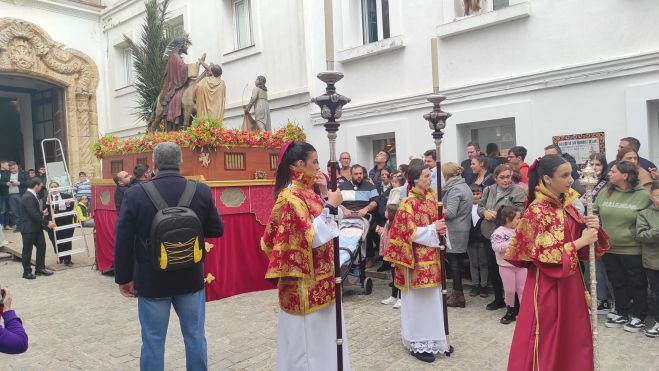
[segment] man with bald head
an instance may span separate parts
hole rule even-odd
[[[116,174],[113,178],[114,181],[117,186],[114,196],[115,206],[118,215],[120,210],[125,190],[128,188],[131,182],[131,178],[130,174],[126,171],[122,170]]]

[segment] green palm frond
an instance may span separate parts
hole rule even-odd
[[[134,113],[138,120],[143,123],[149,121],[154,111],[157,98],[160,92],[167,65],[167,49],[175,37],[182,36],[189,39],[186,34],[181,35],[168,31],[166,22],[169,14],[167,10],[171,0],[163,0],[159,5],[157,0],[145,0],[145,22],[142,27],[138,44],[124,34],[124,39],[132,53],[135,78],[134,86],[138,95],[134,109]]]

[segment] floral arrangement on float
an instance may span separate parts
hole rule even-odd
[[[148,152],[153,150],[157,144],[167,141],[175,142],[183,147],[188,147],[193,150],[197,149],[202,150],[215,151],[222,148],[247,147],[278,148],[288,141],[303,141],[307,138],[302,128],[293,122],[288,122],[281,128],[273,132],[263,131],[252,131],[237,129],[225,129],[222,122],[203,117],[199,119],[195,117],[189,127],[180,131],[147,133],[140,137],[121,139],[115,136],[108,135],[101,138],[92,147],[97,158],[101,159],[106,156]]]

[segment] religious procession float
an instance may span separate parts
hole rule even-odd
[[[147,132],[140,136],[125,138],[106,136],[93,145],[93,151],[102,164],[102,178],[93,182],[93,215],[96,227],[95,239],[97,264],[100,272],[110,271],[114,262],[115,227],[117,218],[114,196],[116,188],[113,178],[120,171],[131,173],[136,165],[144,164],[153,169],[152,152],[157,144],[167,141],[181,145],[183,158],[181,173],[186,177],[205,183],[211,188],[215,204],[224,222],[224,238],[206,240],[205,278],[207,301],[248,292],[274,288],[264,277],[268,260],[260,248],[260,240],[274,203],[273,194],[277,155],[283,144],[290,141],[305,140],[305,134],[301,128],[291,122],[272,132],[265,77],[257,76],[249,103],[244,106],[244,121],[241,129],[228,129],[222,124],[226,93],[221,66],[205,62],[205,53],[194,63],[186,64],[183,59],[191,40],[185,35],[178,37],[148,30],[162,29],[165,11],[156,10],[161,17],[148,17],[139,44],[127,39],[133,51],[136,80],[135,88],[139,96],[136,114],[141,121],[147,123]],[[159,6],[154,0],[146,4],[148,14]],[[159,50],[154,45],[167,45],[167,49]]]

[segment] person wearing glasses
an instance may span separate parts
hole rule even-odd
[[[509,149],[507,157],[508,162],[517,168],[520,174],[522,183],[528,184],[528,179],[529,165],[526,163],[524,161],[527,154],[527,149],[522,146],[515,146]]]
[[[339,182],[348,182],[351,178],[351,155],[347,152],[343,152],[339,155],[340,169],[340,174],[339,179],[338,177]]]
[[[481,224],[481,232],[483,237],[487,239],[485,249],[488,255],[488,275],[491,280],[495,297],[493,301],[486,306],[486,310],[495,310],[506,307],[504,300],[503,284],[501,279],[495,254],[492,248],[490,239],[493,232],[496,228],[495,220],[497,215],[496,210],[505,205],[514,207],[520,210],[523,210],[526,197],[524,190],[519,186],[513,183],[512,178],[513,170],[510,164],[500,164],[495,170],[493,174],[495,183],[485,188],[478,206],[478,216],[484,219]]]

